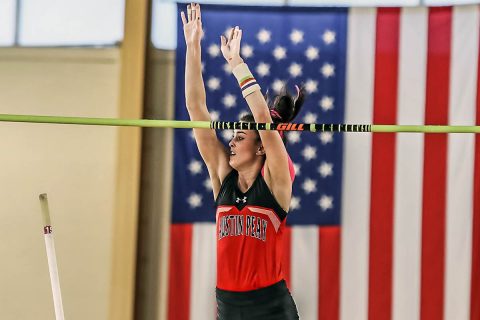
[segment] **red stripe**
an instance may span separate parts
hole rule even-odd
[[[447,155],[447,134],[425,134],[424,157],[423,198],[422,231],[421,278],[421,319],[443,319],[444,288],[444,279],[446,199]],[[450,65],[451,29],[452,9],[448,6],[429,9],[426,103],[425,124],[448,124],[449,73]]]
[[[320,227],[319,238],[319,294],[318,298],[319,312],[318,310],[319,315],[318,319],[325,319],[334,320],[339,319],[339,308],[340,272],[340,227]]]
[[[190,297],[191,263],[192,236],[193,226],[189,224],[171,224],[170,247],[169,279],[168,320],[188,320],[190,311]]]
[[[480,135],[476,134],[475,151],[474,183],[473,203],[472,252],[471,290],[470,320],[480,320]],[[477,71],[477,98],[476,121],[476,125],[480,125],[480,53],[479,55],[479,61]]]
[[[251,77],[246,79],[240,83],[240,87],[242,87],[250,81],[255,81],[255,78]]]
[[[369,284],[369,319],[390,319],[392,306],[392,270],[393,228],[393,209],[395,162],[395,146],[396,136],[392,134],[374,134],[372,138],[372,163],[371,196],[370,237]],[[374,113],[374,124],[396,124],[399,42],[400,8],[380,8],[377,13],[375,70]]]
[[[284,278],[286,281],[288,288],[291,289],[291,281],[290,283],[291,275],[291,234],[292,230],[290,226],[286,226],[284,229],[283,242],[283,253],[282,266]]]

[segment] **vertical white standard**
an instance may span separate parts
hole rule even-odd
[[[48,261],[51,284],[53,296],[56,320],[64,320],[64,314],[58,272],[52,228],[50,220],[50,216],[49,212],[47,195],[42,193],[39,197],[42,211],[44,230],[45,242]]]

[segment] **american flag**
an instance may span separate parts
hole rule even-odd
[[[287,149],[295,165],[296,175],[286,234],[284,265],[286,279],[303,319],[480,319],[480,138],[470,134],[322,134],[288,133]],[[276,93],[285,85],[304,84],[308,95],[306,102],[296,121],[310,123],[397,124],[455,124],[472,125],[480,123],[478,71],[480,15],[478,6],[423,8],[321,8],[202,6],[202,16],[205,34],[202,44],[202,63],[208,106],[213,120],[235,121],[249,109],[220,51],[220,35],[237,25],[243,29],[241,53],[264,92]],[[190,131],[178,129],[175,133],[173,200],[169,272],[168,319],[215,319],[215,262],[216,250],[215,209],[208,175]],[[184,85],[185,44],[179,19],[176,71],[176,120],[189,119],[185,108]],[[231,131],[220,131],[216,134],[226,145],[232,136]]]

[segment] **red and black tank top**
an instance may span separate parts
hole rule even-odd
[[[251,187],[244,194],[238,189],[238,174],[237,170],[232,170],[223,181],[216,202],[217,207],[216,214],[217,249],[217,287],[224,290],[237,291],[247,291],[262,288],[273,284],[283,279],[282,263],[283,249],[283,236],[287,213],[278,203],[270,191],[261,173],[257,177]],[[295,173],[291,172],[292,180]]]

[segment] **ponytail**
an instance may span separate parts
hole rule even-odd
[[[287,123],[293,121],[299,113],[302,107],[305,100],[305,91],[304,86],[300,87],[296,85],[295,86],[297,92],[295,97],[288,92],[288,91],[285,85],[278,95],[274,96],[272,103],[267,91],[265,95],[265,99],[269,108],[273,123]],[[240,121],[247,122],[254,122],[254,118],[252,114],[247,114],[241,117]],[[285,136],[282,131],[279,131],[283,141],[286,142]]]
[[[296,92],[296,96],[291,95],[288,91],[285,85],[279,95],[275,96],[271,105],[267,90],[266,97],[267,105],[269,105],[271,115],[274,123],[287,123],[293,121],[299,113],[302,107],[305,100],[305,91],[304,87],[300,87],[295,84]]]

